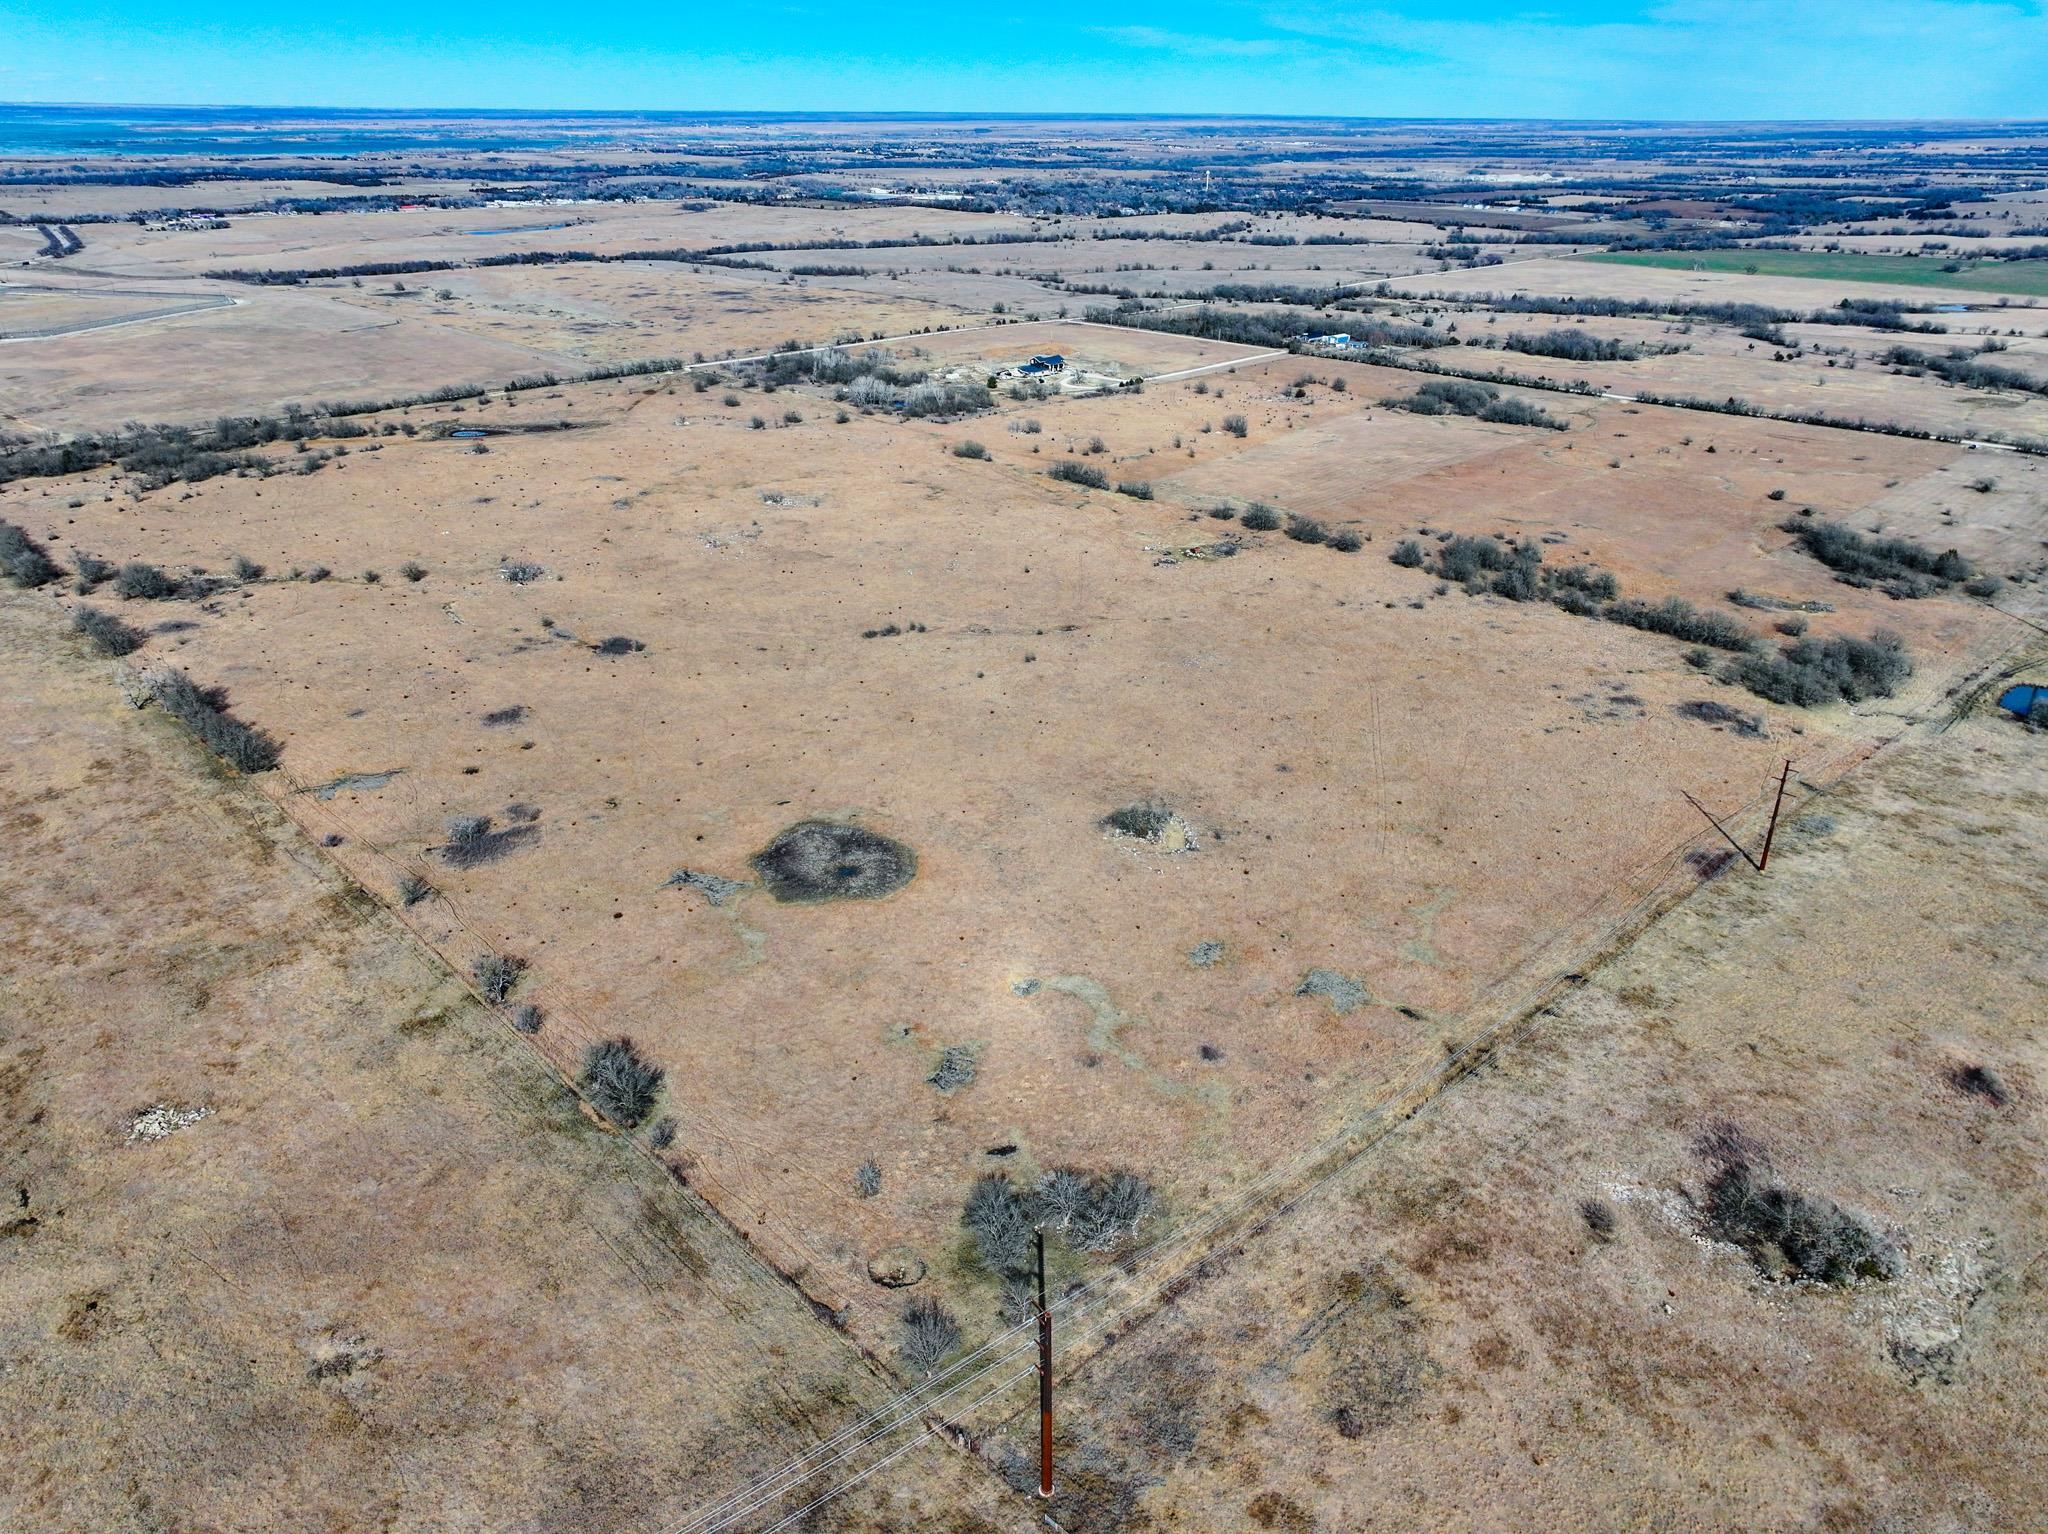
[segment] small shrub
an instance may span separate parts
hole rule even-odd
[[[436,892],[431,883],[424,877],[416,873],[408,873],[397,880],[396,891],[403,907],[409,908],[432,897]]]
[[[1062,460],[1048,467],[1047,475],[1052,478],[1094,489],[1106,489],[1108,484],[1107,478],[1101,471],[1074,460]]]
[[[86,638],[105,656],[119,657],[131,654],[142,646],[147,636],[109,614],[94,608],[80,606],[74,615],[73,624],[76,631]]]
[[[1803,617],[1794,616],[1779,620],[1773,625],[1776,631],[1789,637],[1800,637],[1808,631],[1808,621]]]
[[[517,1032],[529,1035],[537,1034],[541,1029],[545,1020],[545,1014],[537,1004],[525,1003],[513,1010],[511,1019],[512,1025]]]
[[[330,568],[320,564],[315,564],[306,570],[304,578],[308,583],[318,583],[327,580],[332,574]]]
[[[176,586],[160,567],[140,561],[132,561],[122,566],[114,581],[114,590],[123,599],[142,600],[167,600],[175,594]]]
[[[665,1150],[673,1144],[679,1127],[677,1120],[669,1116],[664,1116],[653,1125],[648,1134],[648,1143],[654,1150]]]
[[[952,450],[953,456],[963,459],[978,460],[987,460],[990,456],[987,448],[978,441],[966,440],[955,445]]]
[[[878,1163],[870,1159],[863,1162],[855,1171],[853,1181],[856,1196],[865,1199],[878,1196],[882,1185],[882,1173]]]
[[[0,566],[15,585],[24,589],[35,589],[59,578],[62,572],[40,544],[23,529],[8,521],[0,520]]]
[[[1148,501],[1154,498],[1153,488],[1149,482],[1127,482],[1118,482],[1116,486],[1117,493],[1133,498]]]
[[[1280,518],[1273,508],[1259,502],[1254,502],[1239,516],[1240,525],[1249,530],[1258,531],[1270,531],[1278,529],[1280,525]]]
[[[1165,805],[1153,803],[1138,803],[1118,808],[1102,818],[1100,827],[1113,833],[1148,842],[1158,842],[1173,824],[1173,811]]]
[[[782,419],[785,425],[801,424],[804,418],[799,411],[792,409],[784,412]]]
[[[515,956],[492,953],[480,957],[473,962],[471,971],[479,992],[488,1005],[500,1005],[509,998],[526,966],[524,960]]]
[[[726,407],[738,407],[741,402],[739,396],[729,392],[722,396],[721,404]]]
[[[92,555],[74,550],[72,554],[73,564],[78,576],[73,589],[80,595],[90,594],[96,587],[114,575],[115,567],[109,562]]]
[[[253,582],[261,579],[265,573],[265,566],[238,553],[232,557],[230,568],[235,579],[244,582]]]
[[[585,1051],[580,1081],[585,1095],[604,1116],[624,1129],[637,1127],[652,1110],[666,1073],[641,1057],[628,1037],[622,1037],[591,1044]]]
[[[610,657],[617,657],[645,651],[646,645],[641,641],[625,636],[614,635],[591,646],[593,652]]]
[[[448,846],[457,849],[469,849],[478,845],[489,835],[492,825],[492,817],[485,815],[465,815],[451,818],[448,822]]]
[[[501,563],[498,572],[501,578],[514,585],[525,585],[539,580],[546,574],[545,569],[540,564],[521,560],[508,560]]]
[[[1403,568],[1419,568],[1424,564],[1425,556],[1423,548],[1417,540],[1410,538],[1399,542],[1389,556],[1391,562]]]
[[[899,1355],[908,1369],[929,1376],[959,1347],[962,1335],[957,1321],[939,1300],[928,1295],[914,1298],[906,1305],[899,1322]]]
[[[1781,502],[1786,499],[1786,491],[1781,488],[1774,489],[1768,493],[1767,498],[1774,502]]]
[[[1227,522],[1235,518],[1235,512],[1228,507],[1218,506],[1210,509],[1208,515],[1214,519]]]
[[[1589,1197],[1580,1202],[1579,1211],[1589,1231],[1599,1240],[1606,1241],[1612,1239],[1617,1223],[1612,1207],[1601,1199]]]
[[[1245,416],[1233,414],[1224,417],[1222,423],[1223,430],[1233,436],[1242,439],[1248,435],[1248,426]]]
[[[1706,1190],[1704,1223],[1708,1234],[1743,1248],[1767,1279],[1799,1279],[1841,1286],[1866,1278],[1885,1280],[1898,1276],[1902,1266],[1896,1249],[1865,1222],[1827,1199],[1798,1193],[1777,1181],[1763,1155],[1730,1125],[1712,1128],[1701,1142],[1700,1152],[1713,1168]]]
[[[1328,540],[1328,547],[1339,552],[1354,553],[1362,549],[1364,540],[1357,532],[1347,529],[1332,534]]]
[[[362,578],[366,585],[375,585],[381,583],[381,573],[374,569],[366,569],[363,573]]]
[[[749,424],[750,429],[758,431],[766,429],[766,419],[758,414],[750,417]]]
[[[1327,542],[1330,536],[1328,530],[1321,522],[1306,516],[1296,514],[1290,515],[1285,531],[1285,536],[1293,541],[1306,544],[1318,544]]]

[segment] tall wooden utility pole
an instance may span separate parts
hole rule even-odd
[[[1770,821],[1757,866],[1760,873],[1766,870],[1789,775],[1791,759],[1786,759],[1777,792]]]
[[[1035,1234],[1040,1403],[1040,1476],[1039,1497],[1048,1499],[1054,1495],[1052,1318],[1047,1303],[1046,1291],[1044,1235],[1042,1229]]]

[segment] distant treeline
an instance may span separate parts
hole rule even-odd
[[[1695,302],[1665,299],[1645,300],[1606,297],[1564,298],[1535,295],[1438,291],[1397,293],[1386,288],[1375,292],[1378,297],[1469,305],[1500,312],[1593,317],[1640,317],[1703,321],[1741,328],[1797,323],[1855,326],[1927,334],[1946,334],[1938,325],[1906,320],[1905,315],[1930,311],[1932,304],[1911,304],[1891,299],[1845,298],[1832,309],[1804,311],[1743,302]]]

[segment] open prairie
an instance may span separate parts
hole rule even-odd
[[[149,157],[131,183],[68,160],[7,161],[0,328],[0,682],[15,711],[1,1062],[18,1203],[0,1232],[0,1400],[37,1417],[0,1474],[0,1511],[51,1529],[1013,1530],[1475,1528],[2020,1528],[2036,1523],[2039,1312],[2041,735],[1997,700],[2048,675],[2048,337],[2028,298],[1866,283],[1924,240],[1874,192],[1836,195],[1799,134],[1720,145],[1513,129],[1031,121],[613,127],[485,124],[501,143],[401,119],[350,134],[453,137],[439,147]],[[1949,204],[1897,174],[2004,278],[2021,279],[2030,206],[2008,199],[2028,135],[1951,148]],[[1063,1489],[1035,1507],[1031,1231],[1047,1235]],[[1831,262],[1766,261],[1788,237],[1718,188],[1738,168]]]

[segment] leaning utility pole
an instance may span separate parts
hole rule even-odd
[[[1690,793],[1681,790],[1683,797],[1703,815],[1733,850],[1761,875],[1766,869],[1789,778],[1791,759],[1785,759],[1770,819],[1760,856],[1753,856],[1728,829],[1700,800]]]
[[[1041,1229],[1035,1233],[1035,1238],[1040,1404],[1040,1476],[1039,1497],[1049,1499],[1054,1493],[1052,1374],[1052,1320],[1046,1296],[1044,1233]]]
[[[1792,760],[1786,758],[1777,792],[1770,821],[1757,866],[1758,872],[1763,872],[1767,867],[1777,822],[1782,805]]]

